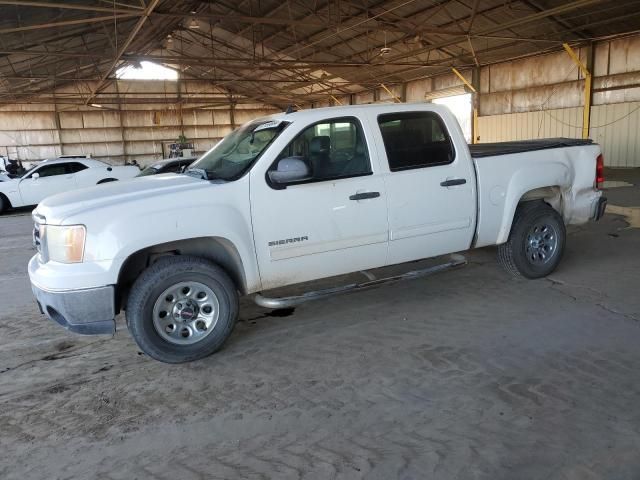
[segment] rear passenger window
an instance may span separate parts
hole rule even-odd
[[[83,170],[87,169],[88,167],[78,162],[67,163],[67,173],[76,173]]]
[[[378,123],[381,131],[391,172],[439,165],[443,165],[453,162],[455,156],[455,152],[445,126],[440,117],[432,112],[404,112],[400,113],[383,114],[378,117]]]
[[[351,177],[370,174],[371,170],[368,152],[361,126],[355,118],[347,117],[324,121],[310,126],[301,132],[280,154],[274,163],[274,169],[280,159],[291,157],[298,157],[308,164],[312,173],[311,182]]]

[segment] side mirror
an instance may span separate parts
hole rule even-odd
[[[309,167],[302,157],[288,157],[282,159],[278,162],[276,170],[268,171],[269,179],[276,184],[286,184],[311,179],[311,172]]]
[[[40,176],[38,172],[36,172],[31,175],[31,177],[32,179],[37,180]]]

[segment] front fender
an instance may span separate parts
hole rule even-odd
[[[237,209],[228,205],[213,206],[205,203],[190,205],[188,209],[171,208],[157,208],[140,215],[124,212],[107,220],[101,228],[88,224],[85,254],[85,262],[102,262],[111,259],[110,283],[117,283],[119,271],[127,258],[139,251],[162,244],[199,238],[221,238],[231,243],[237,251],[243,266],[247,289],[255,290],[259,285],[259,277],[253,244],[253,237],[249,222],[245,221],[244,215]]]
[[[23,204],[19,189],[19,180],[12,180],[5,182],[0,182],[0,193],[7,197],[13,207],[18,207],[23,206]]]

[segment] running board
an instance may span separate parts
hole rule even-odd
[[[368,271],[362,272],[370,281],[359,283],[354,283],[342,286],[320,290],[307,292],[301,295],[276,298],[265,297],[261,294],[256,294],[254,298],[255,303],[263,308],[276,309],[289,308],[306,302],[344,293],[362,290],[383,284],[406,280],[419,278],[467,264],[467,260],[464,256],[457,254],[452,254],[448,262],[423,269],[411,271],[406,273],[389,277],[378,279]]]

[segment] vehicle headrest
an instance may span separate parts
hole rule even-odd
[[[330,136],[317,136],[312,138],[309,144],[309,151],[311,154],[326,153],[328,154],[330,150]]]

